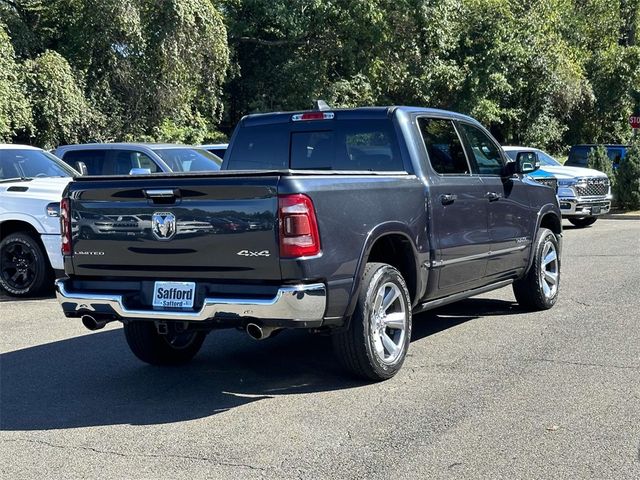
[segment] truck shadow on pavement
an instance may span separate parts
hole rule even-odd
[[[132,356],[127,346],[121,329],[113,329],[11,352],[0,355],[0,430],[44,430],[120,424],[144,425],[177,422],[211,416],[239,406],[285,394],[307,393],[363,387],[368,383],[352,379],[342,371],[332,353],[330,337],[291,331],[262,342],[253,341],[242,332],[227,330],[214,332],[208,337],[202,350],[192,363],[181,367],[161,368],[145,365]],[[513,303],[498,300],[472,299],[414,317],[413,342],[473,319],[488,315],[515,313]]]

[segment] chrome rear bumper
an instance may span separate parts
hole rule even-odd
[[[70,317],[78,317],[84,314],[94,313],[100,316],[111,316],[121,320],[133,319],[138,320],[200,322],[217,319],[242,319],[277,320],[299,322],[308,325],[322,322],[326,306],[326,288],[324,284],[317,284],[282,286],[273,298],[206,298],[200,311],[128,309],[124,304],[123,297],[117,294],[105,294],[85,292],[73,292],[68,289],[69,279],[56,280],[56,295],[66,315]]]

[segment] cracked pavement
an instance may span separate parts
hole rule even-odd
[[[130,354],[118,324],[97,332],[87,332],[78,320],[65,320],[54,298],[18,302],[0,296],[0,478],[214,479],[293,478],[307,479],[468,478],[551,478],[636,479],[640,477],[640,220],[600,220],[590,228],[576,230],[565,223],[560,300],[549,312],[529,313],[519,311],[509,287],[414,317],[413,341],[403,370],[391,381],[371,385],[345,377],[331,354],[329,338],[291,331],[259,343],[236,331],[213,332],[192,364],[177,368],[155,368],[140,363]]]

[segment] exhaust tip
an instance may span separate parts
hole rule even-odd
[[[92,331],[98,330],[104,328],[107,322],[104,320],[96,320],[93,316],[89,315],[83,315],[81,318],[83,325],[88,329]]]
[[[249,336],[256,340],[263,340],[271,337],[275,335],[281,331],[280,327],[265,326],[261,326],[257,324],[253,323],[248,323],[246,329]]]
[[[265,338],[263,329],[258,325],[254,323],[249,323],[246,328],[246,330],[249,336],[256,340],[261,340]]]

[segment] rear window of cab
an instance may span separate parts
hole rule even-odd
[[[300,130],[296,129],[290,124],[273,124],[241,128],[234,140],[233,148],[230,152],[226,169],[232,170],[269,169],[322,170],[345,171],[405,171],[396,136],[391,120],[338,120],[327,122],[320,122],[316,125],[303,124]]]

